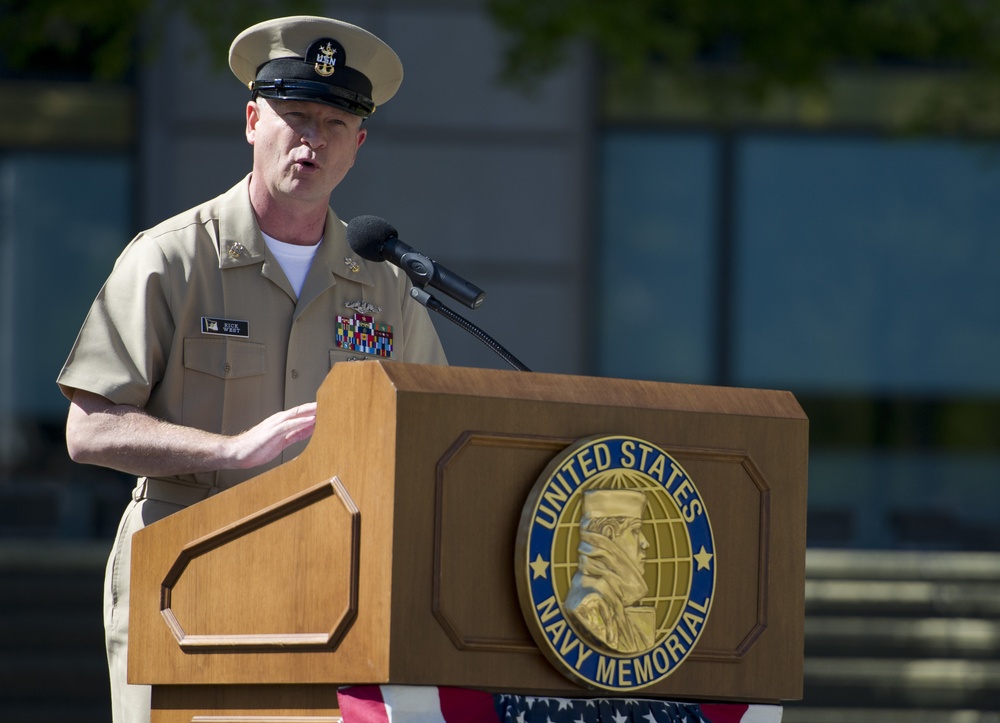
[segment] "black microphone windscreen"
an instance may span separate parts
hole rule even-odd
[[[347,240],[352,250],[366,260],[377,261],[384,261],[381,254],[383,246],[388,239],[398,237],[396,229],[382,218],[370,215],[357,216],[349,222],[346,229]]]

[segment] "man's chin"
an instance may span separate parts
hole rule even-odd
[[[313,178],[294,177],[281,186],[281,191],[283,196],[293,201],[309,203],[327,203],[333,189]]]

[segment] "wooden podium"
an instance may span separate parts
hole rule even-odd
[[[522,508],[537,479],[554,455],[581,438],[597,434],[633,435],[659,446],[685,467],[710,509],[718,564],[713,608],[697,646],[675,672],[638,695],[683,700],[770,702],[799,699],[802,691],[806,496],[808,421],[795,399],[785,392],[391,363],[336,364],[319,392],[316,433],[299,458],[142,529],[134,538],[129,669],[129,682],[153,685],[153,722],[334,721],[338,685],[369,683],[460,686],[488,690],[581,697],[601,695],[567,679],[541,655],[522,617],[514,574],[514,549]]]

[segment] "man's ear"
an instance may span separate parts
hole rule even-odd
[[[256,126],[260,118],[260,107],[256,101],[248,101],[246,108],[246,124],[245,133],[248,144],[253,145],[255,141],[255,134]]]

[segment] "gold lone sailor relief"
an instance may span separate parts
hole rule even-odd
[[[654,644],[656,610],[652,607],[638,605],[649,591],[644,575],[646,551],[649,545],[642,532],[642,522],[646,505],[646,495],[638,490],[589,490],[583,495],[578,568],[573,578],[565,603],[568,618],[594,645],[614,653],[634,653],[648,651]]]

